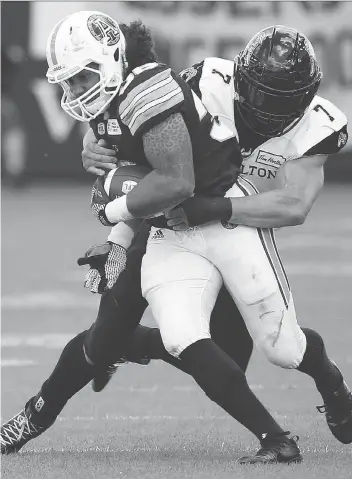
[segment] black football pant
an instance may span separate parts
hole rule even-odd
[[[105,293],[102,297],[97,318],[86,334],[84,343],[86,355],[93,364],[100,368],[116,362],[122,357],[129,354],[131,342],[135,340],[135,331],[147,306],[146,300],[141,295],[141,263],[146,247],[149,231],[149,227],[145,224],[128,251],[127,265],[112,290]],[[236,306],[227,290],[223,287],[219,295],[212,314],[210,326],[212,338],[242,369],[246,369],[252,352],[253,346],[252,340],[238,311]],[[163,359],[177,365],[180,361],[175,359],[164,350]],[[155,358],[159,354],[154,354],[150,347],[140,344],[142,356],[146,350]],[[143,340],[148,342],[148,335],[145,335]],[[138,351],[134,350],[134,356],[138,356]]]
[[[136,237],[127,254],[127,265],[112,289],[102,295],[97,318],[89,330],[81,332],[65,346],[53,371],[36,396],[30,400],[40,416],[35,419],[36,423],[45,425],[59,414],[69,399],[73,396],[109,365],[118,362],[124,355],[132,362],[131,355],[138,360],[145,356],[155,359],[161,359],[188,373],[190,372],[184,361],[175,358],[167,353],[162,343],[160,332],[157,328],[148,328],[138,325],[148,304],[141,294],[141,261],[146,249],[149,227],[145,226]],[[252,340],[234,303],[226,290],[222,288],[213,311],[210,325],[212,337],[217,344],[245,372],[253,349]],[[35,405],[44,404],[39,411]]]

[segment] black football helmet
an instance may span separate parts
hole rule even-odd
[[[280,25],[264,28],[253,37],[235,61],[234,81],[238,97],[235,105],[243,120],[251,129],[262,136],[271,137],[279,136],[290,130],[301,118],[317,92],[322,76],[321,71],[317,63],[313,47],[307,37],[296,29]]]

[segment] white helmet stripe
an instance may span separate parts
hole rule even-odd
[[[57,24],[52,34],[50,45],[50,54],[51,58],[50,58],[52,65],[50,66],[54,66],[57,65],[57,57],[55,47],[56,39],[58,32],[59,28],[66,18],[64,18]]]

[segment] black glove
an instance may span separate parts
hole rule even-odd
[[[110,242],[100,245],[94,245],[86,251],[85,255],[77,260],[78,265],[80,266],[88,264],[90,268],[85,278],[84,287],[89,289],[93,293],[102,293],[109,290],[113,287],[122,271],[125,269],[127,260],[126,249],[121,246]]]
[[[190,227],[201,225],[213,221],[229,221],[232,214],[232,207],[231,202],[228,198],[220,197],[211,197],[199,195],[195,195],[187,199],[178,206],[165,213],[165,217],[168,219],[167,224],[175,230],[184,230]]]
[[[94,216],[105,226],[113,226],[114,224],[109,222],[105,214],[105,208],[107,204],[111,201],[104,188],[104,185],[106,177],[105,176],[101,177],[98,177],[94,184],[92,188],[91,203],[91,210]]]

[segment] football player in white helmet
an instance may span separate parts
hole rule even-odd
[[[61,101],[61,107],[72,117],[81,121],[89,121],[104,111],[117,94],[126,75],[127,64],[125,51],[126,49],[125,38],[116,22],[107,15],[102,16],[99,12],[81,12],[64,19],[54,28],[47,44],[46,56],[48,63],[47,78],[49,83],[60,84],[64,91]]]
[[[93,191],[92,212],[105,224],[147,217],[174,206],[192,194],[195,188],[204,194],[223,195],[237,178],[242,160],[235,135],[225,126],[211,116],[187,84],[166,66],[158,63],[150,52],[150,45],[138,55],[128,54],[129,45],[123,41],[123,34],[117,22],[101,12],[78,12],[63,19],[53,30],[48,41],[47,55],[49,67],[47,75],[50,82],[60,84],[64,90],[62,105],[66,112],[82,121],[90,121],[97,138],[109,134],[124,160],[150,165],[153,170],[127,195],[109,203],[103,182],[97,182]],[[111,364],[115,356],[120,357],[126,349],[126,343],[141,318],[146,303],[140,294],[139,283],[130,284],[129,280],[134,261],[140,266],[140,251],[124,269],[125,249],[115,244],[112,248],[112,255],[122,266],[119,279],[124,286],[117,292],[114,287],[103,294],[97,320],[88,333],[84,332],[74,338],[65,348],[57,366],[38,394],[27,402],[25,408],[1,427],[1,449],[4,454],[18,451],[29,440],[36,437],[51,425],[68,399],[94,377],[97,368]],[[186,369],[209,397],[256,435],[261,442],[263,462],[300,462],[301,455],[294,439],[290,439],[252,392],[240,367],[211,340],[206,323],[201,336],[196,327],[178,352]],[[131,285],[139,293],[126,304],[122,295],[128,295]],[[202,257],[195,254],[193,260],[202,262]],[[220,278],[216,278],[216,288],[220,289]],[[175,235],[174,231],[165,229],[171,235]],[[193,274],[198,275],[196,263]],[[125,311],[119,302],[125,303]],[[112,260],[108,251],[106,258]],[[162,218],[164,228],[167,221]]]

